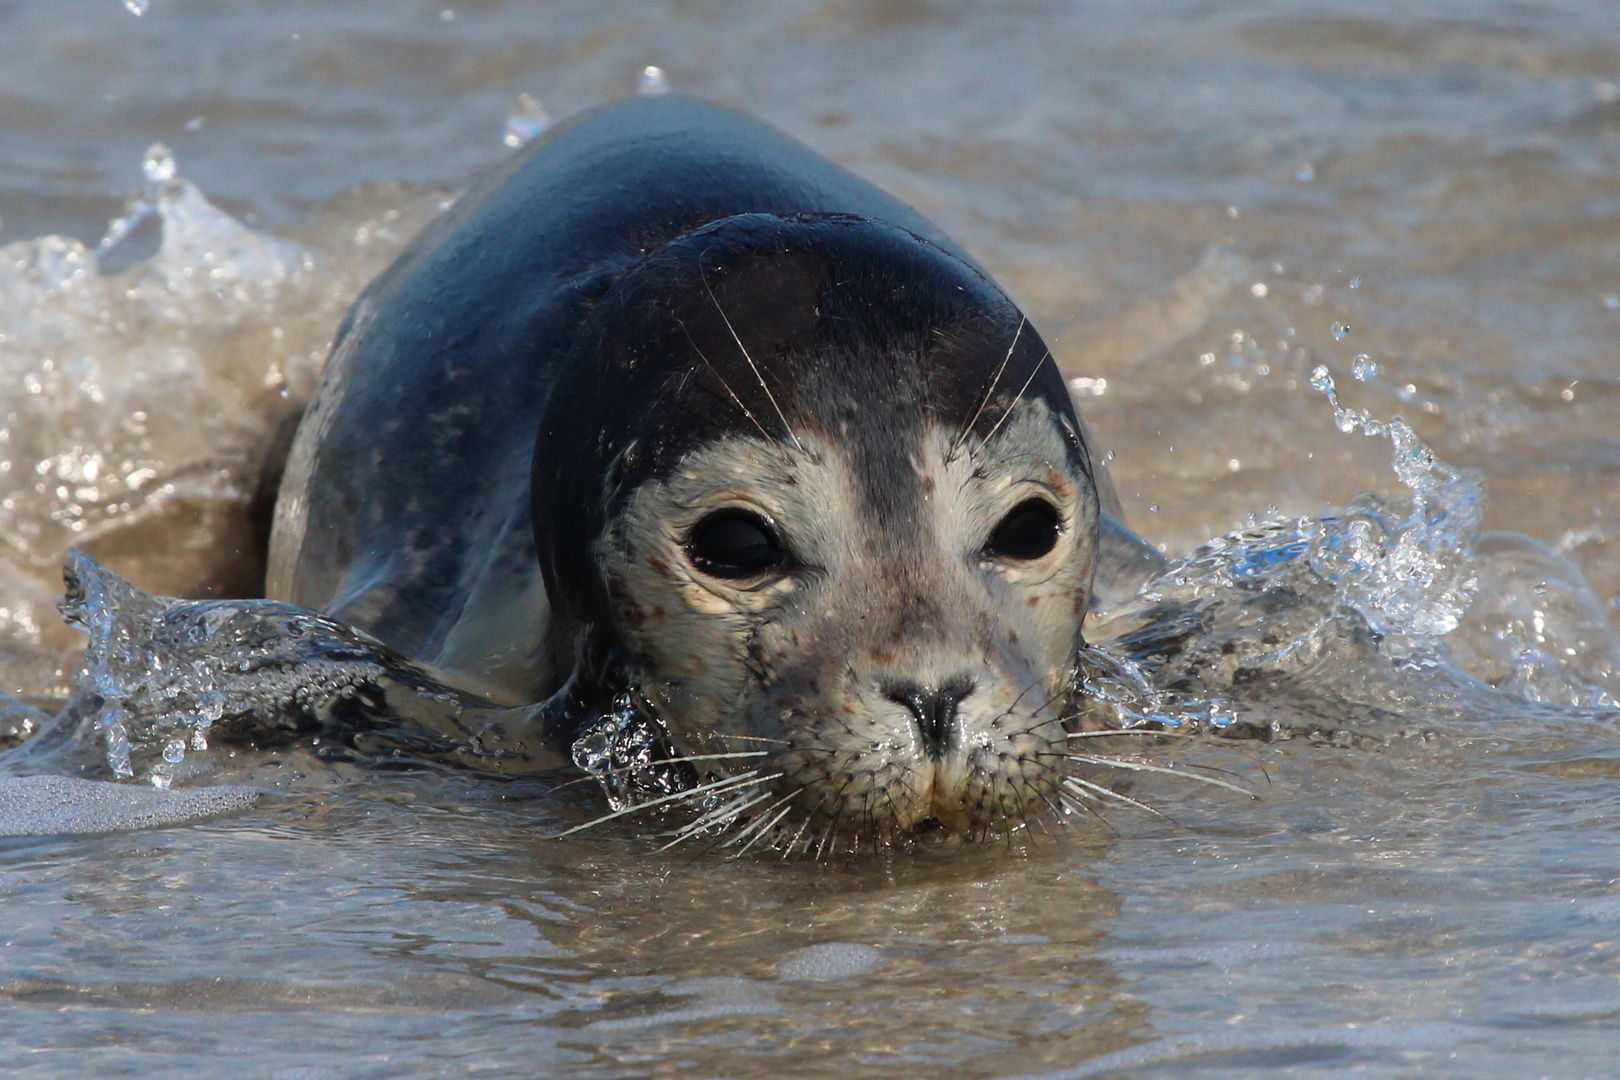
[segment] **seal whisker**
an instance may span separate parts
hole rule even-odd
[[[1205,733],[1164,731],[1141,728],[1113,729],[1090,732],[1075,732],[1066,734],[1068,739],[1101,738],[1116,736],[1136,736],[1172,739],[1194,740],[1219,747],[1223,750],[1238,754],[1261,772],[1269,786],[1271,779],[1269,773],[1261,763],[1258,755],[1236,746],[1227,741],[1216,739]],[[1224,773],[1228,775],[1238,775],[1228,770],[1210,765],[1188,762],[1181,767]]]
[[[784,800],[772,802],[750,821],[738,829],[736,833],[728,837],[724,836],[717,838],[715,846],[730,846],[750,834],[763,818],[767,814]],[[742,819],[743,812],[771,798],[773,791],[757,792],[745,802],[735,808],[734,812],[730,814],[724,828],[728,828]]]
[[[726,833],[741,817],[746,810],[770,798],[773,792],[746,792],[744,796],[726,805],[723,812],[708,820],[705,826],[718,830],[719,834],[705,851],[711,851],[727,842]],[[707,829],[696,829],[689,832],[687,839]]]
[[[1001,363],[993,375],[985,394],[972,416],[953,440],[944,459],[947,464],[954,461],[958,450],[992,399],[996,388],[1006,369],[1027,322],[1027,316],[1021,315],[1020,320],[1013,339]]]
[[[754,843],[768,835],[777,835],[779,823],[793,810],[791,805],[782,808],[770,822],[768,826],[758,834],[756,838],[738,852],[736,857],[741,858]]]
[[[823,790],[821,797],[815,805],[806,812],[805,822],[800,828],[801,835],[813,824],[816,816],[834,795],[831,791]],[[813,845],[813,840],[805,839],[805,853],[809,854]],[[787,851],[784,855],[784,859],[792,850],[791,843]],[[798,835],[796,835],[793,844],[797,843]],[[835,812],[834,821],[838,817]]]
[[[676,836],[681,839],[714,828],[723,829],[731,824],[742,810],[758,793],[757,788],[751,784],[745,786],[739,791],[731,791],[729,799],[702,811],[698,816],[677,830]]]
[[[706,811],[698,820],[692,823],[695,831],[704,831],[712,828],[723,832],[737,822],[746,810],[773,793],[768,790],[762,790],[756,783],[734,792],[734,797],[730,801]]]
[[[766,383],[760,370],[751,356],[714,293],[706,277],[699,268],[699,276],[708,295],[763,391],[782,424],[789,437],[800,452],[805,452],[805,448],[796,435],[776,399]]]
[[[1037,716],[1045,712],[1056,702],[1070,692],[1066,687],[1053,692],[1039,705],[1032,710],[1032,715]],[[999,714],[998,719],[1004,719],[1010,716],[1029,691],[1040,685],[1040,679],[1029,684],[1008,707]],[[1061,721],[1062,717],[1047,717],[1035,721],[1031,726],[1020,730],[1013,734],[1022,735],[1032,734],[1037,728],[1045,726],[1054,719]]]
[[[703,761],[769,756],[769,751],[752,751],[702,755],[690,755],[658,759],[652,762],[627,766],[615,767],[598,771],[557,784],[548,790],[555,791],[605,777],[634,771],[652,766]]]
[[[1102,786],[1071,775],[1064,778],[1059,782],[1075,794],[1104,801],[1111,800],[1137,808],[1167,820],[1171,820],[1167,815],[1150,805]]]
[[[802,788],[762,811],[757,821],[741,831],[729,841],[728,846],[736,844],[752,834],[751,839],[735,854],[734,858],[742,858],[748,850],[767,835],[792,809],[791,804],[783,806],[772,816],[771,811],[777,806],[789,802]]]
[[[602,816],[554,835],[551,839],[560,839],[611,820],[679,801],[690,801],[698,796],[745,784],[780,777],[780,773],[763,778],[759,777],[758,769],[723,779],[626,807]]]
[[[718,371],[698,346],[683,321],[678,318],[674,320],[681,328],[695,352],[706,367],[715,377],[741,411],[757,428],[768,444],[775,444],[775,440],[742,401],[727,381]]]
[[[998,719],[1003,719],[1011,715],[1029,692],[1040,685],[1040,680],[1036,679],[1030,682],[1019,694],[1008,707],[999,714]],[[1037,708],[1034,712],[1041,712],[1055,700],[1058,695],[1052,695],[1045,704]]]
[[[1069,754],[1067,758],[1072,761],[1126,770],[1158,773],[1195,781],[1227,789],[1247,796],[1252,799],[1259,798],[1257,794],[1239,785],[1214,777],[1202,776],[1169,766],[1152,764],[1129,758],[1110,758],[1098,756]]]
[[[1012,414],[1014,405],[1020,400],[1028,389],[1036,375],[1041,371],[1044,361],[1050,357],[1049,351],[1043,357],[1041,361],[1032,366],[1030,373],[1018,392],[1013,398],[1007,409],[999,418],[991,430],[980,443],[981,447],[989,444],[1001,427]]]
[[[1055,804],[1047,794],[1034,785],[1029,785],[1031,789],[1048,808],[1062,825],[1067,826],[1066,816],[1059,805]]]
[[[753,821],[743,828],[727,842],[727,846],[742,842],[744,838],[756,831],[762,821],[773,811],[784,804],[790,802],[794,797],[803,792],[805,788],[801,787],[767,805]],[[767,796],[772,793],[766,792]]]
[[[1130,728],[1126,729],[1110,729],[1095,731],[1068,733],[1066,737],[1070,739],[1091,738],[1100,738],[1116,736],[1149,736],[1166,738],[1199,739],[1207,738],[1201,734],[1155,730],[1144,728]]]
[[[1063,806],[1072,813],[1084,813],[1094,818],[1100,823],[1112,834],[1117,837],[1119,833],[1106,818],[1092,806],[1060,793],[1059,798]]]
[[[1011,850],[1013,845],[1013,833],[1022,825],[1027,824],[1027,820],[1015,822],[1013,816],[1009,811],[1007,805],[1007,796],[1010,785],[996,785],[994,792],[996,807],[1000,814],[1000,821],[1004,828],[1008,848]]]
[[[803,822],[798,830],[788,842],[782,855],[782,862],[791,856],[794,848],[809,827],[813,819],[813,813],[807,813]]]
[[[840,815],[835,813],[833,817],[829,822],[828,827],[817,847],[815,859],[818,863],[825,852],[832,837],[833,831],[836,827]]]

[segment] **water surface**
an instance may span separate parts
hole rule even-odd
[[[1403,419],[1448,468],[1431,497],[1479,482],[1481,522],[1423,532],[1415,550],[1471,586],[1414,613],[1310,578],[1306,614],[1283,627],[1316,650],[1266,662],[1251,684],[1204,669],[1172,707],[1239,714],[1294,738],[1154,749],[1155,760],[1218,763],[1261,798],[1141,775],[1129,792],[1168,818],[1116,805],[1095,821],[986,847],[806,861],[656,849],[627,831],[546,839],[592,812],[593,792],[456,774],[359,771],[298,750],[218,761],[197,783],[234,779],[277,791],[246,811],[169,828],[0,840],[0,1060],[17,1076],[793,1076],[911,1076],[1604,1075],[1620,1042],[1615,603],[1620,577],[1620,23],[1602,2],[1257,4],[797,0],[745,9],[717,3],[308,3],[81,0],[0,7],[0,611],[1,731],[35,725],[70,689],[82,641],[55,614],[63,554],[77,544],[148,591],[201,598],[248,594],[257,584],[256,481],[277,424],[311,390],[334,325],[354,292],[456,191],[506,154],[507,115],[525,92],[558,117],[632,91],[646,65],[661,65],[674,88],[746,107],[918,205],[987,264],[1043,329],[1106,451],[1131,524],[1174,556],[1250,523],[1359,512],[1412,536],[1389,438],[1342,430],[1311,375],[1325,367],[1347,409]],[[1263,638],[1243,573],[1273,585],[1295,565],[1252,536],[1192,568],[1173,599],[1210,614],[1202,644],[1238,640],[1253,660]],[[98,258],[93,251],[131,199],[157,207]],[[1351,631],[1388,617],[1376,648]]]

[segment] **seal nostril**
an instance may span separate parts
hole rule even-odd
[[[940,758],[957,744],[959,734],[958,713],[961,702],[974,691],[975,685],[971,679],[959,678],[942,683],[937,689],[910,682],[896,682],[885,685],[884,692],[889,699],[905,706],[912,714],[921,734],[926,752],[932,758]]]

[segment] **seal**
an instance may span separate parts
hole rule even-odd
[[[656,716],[722,822],[766,836],[897,840],[934,827],[965,835],[1014,828],[1060,805],[1082,634],[1099,554],[1121,567],[1153,558],[1103,507],[1113,500],[1057,367],[1033,326],[979,266],[918,212],[769,127],[716,106],[673,96],[636,98],[588,111],[531,144],[435,220],[357,300],[340,329],[321,385],[295,435],[275,510],[267,593],[358,627],[463,689],[500,703],[551,702],[546,737],[565,753],[581,722],[632,690]]]

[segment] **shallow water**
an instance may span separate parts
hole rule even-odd
[[[1121,5],[800,2],[748,9],[705,3],[294,4],[100,1],[0,7],[0,380],[5,396],[0,546],[0,735],[34,726],[70,689],[82,640],[55,615],[62,556],[74,543],[150,592],[206,598],[252,592],[257,473],[279,421],[308,391],[345,302],[455,190],[506,153],[507,114],[525,91],[558,116],[631,91],[646,64],[662,65],[672,86],[745,106],[916,203],[989,265],[1043,329],[1105,449],[1131,525],[1175,556],[1256,520],[1284,522],[1205,551],[1099,635],[1128,632],[1161,700],[1127,706],[1295,737],[1153,747],[1151,761],[1218,764],[1260,798],[1142,773],[1128,792],[1168,818],[1115,803],[1095,822],[994,846],[807,861],[658,851],[625,832],[546,839],[595,811],[592,791],[467,774],[364,771],[304,752],[190,751],[176,786],[237,779],[267,792],[249,810],[163,829],[0,839],[0,1059],[18,1076],[814,1076],[838,1068],[870,1076],[1605,1075],[1620,1039],[1616,627],[1620,615],[1620,25],[1604,3]],[[1389,437],[1344,431],[1311,377],[1321,366],[1348,409],[1404,419],[1445,466],[1403,486]],[[1153,628],[1189,610],[1204,620],[1178,651],[1152,653]],[[91,253],[130,199],[155,206],[98,260]],[[1424,583],[1382,576],[1404,550]],[[1389,538],[1376,552],[1327,538]]]

